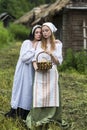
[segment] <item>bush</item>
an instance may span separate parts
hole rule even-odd
[[[75,70],[76,70],[81,73],[86,73],[87,71],[87,52],[83,50],[79,52],[73,52],[73,50],[71,49],[67,49],[66,55],[64,59],[63,63],[59,68],[60,71],[68,70],[72,70],[70,69]]]
[[[9,43],[9,42],[11,39],[10,35],[7,29],[3,27],[3,23],[0,22],[0,47],[4,46]]]
[[[69,48],[66,53],[65,61],[67,66],[68,64],[68,67],[74,67],[75,65],[75,57],[72,49],[70,48]]]
[[[28,38],[28,35],[30,30],[28,29],[24,26],[20,24],[10,24],[9,29],[9,31],[13,36],[16,40],[24,40]]]
[[[63,71],[67,69],[71,69],[75,67],[75,60],[73,51],[70,47],[68,50],[67,48],[66,54],[64,58],[63,64],[59,67],[60,70],[64,70]]]
[[[81,51],[75,54],[75,57],[76,69],[77,70],[80,72],[85,72],[87,67],[87,52],[83,50],[84,51]]]

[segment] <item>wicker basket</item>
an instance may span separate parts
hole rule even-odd
[[[38,58],[41,53],[45,53],[49,55],[47,52],[40,52],[37,56],[36,60],[37,62],[38,70],[42,71],[46,71],[52,68],[52,62],[50,61],[46,61],[38,62]]]

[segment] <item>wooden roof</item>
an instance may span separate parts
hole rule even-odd
[[[48,19],[53,16],[55,13],[61,11],[59,10],[63,10],[61,9],[66,6],[70,1],[71,0],[57,0],[55,3],[50,5],[47,9],[48,10],[44,9],[42,13],[39,13],[37,18],[32,22],[32,25],[35,25],[36,24],[43,19],[44,19],[44,21],[50,20]]]
[[[27,22],[31,23],[32,22],[36,19],[37,19],[38,14],[43,12],[43,10],[47,8],[49,5],[47,4],[43,5],[42,5],[38,7],[33,8],[32,10],[28,12],[24,15],[15,21],[14,23],[19,23],[26,24]]]
[[[34,8],[29,12],[25,14],[25,15],[21,17],[17,20],[16,19],[15,23],[19,23],[26,24],[27,23],[31,25],[32,26],[36,24],[41,21],[41,20],[45,18],[46,19],[47,17],[48,19],[50,15],[51,16],[55,14],[55,13],[59,11],[64,7],[71,1],[69,0],[57,0],[56,2],[52,4],[48,4],[42,5],[38,7]]]
[[[34,8],[23,16],[19,18],[19,19],[14,22],[15,23],[19,23],[27,25],[25,24],[27,24],[31,26],[32,26],[38,23],[40,24],[46,21],[49,21],[51,17],[60,11],[64,8],[71,9],[86,9],[87,11],[87,2],[79,2],[81,1],[77,2],[74,2],[74,0],[58,0],[52,4],[48,4],[42,5],[39,6]]]

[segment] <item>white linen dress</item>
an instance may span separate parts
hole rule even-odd
[[[32,105],[32,95],[33,85],[34,73],[34,69],[32,63],[32,59],[35,53],[35,49],[32,46],[32,42],[29,40],[25,40],[22,45],[21,47],[20,54],[17,64],[14,77],[12,92],[11,103],[11,107],[15,109],[17,109],[19,107],[26,110],[30,110]]]
[[[33,89],[33,107],[27,117],[26,122],[27,127],[31,129],[29,130],[33,130],[37,128],[43,124],[45,125],[46,123],[53,122],[61,121],[61,106],[60,91],[59,87],[60,87],[58,83],[59,75],[57,68],[57,65],[53,63],[52,69],[48,70],[47,72],[43,72],[35,71],[35,77]],[[52,55],[54,55],[57,59],[58,57],[59,64],[61,64],[63,60],[62,53],[62,44],[59,40],[57,44],[56,42],[56,48],[53,52]],[[35,61],[37,57],[38,53],[42,52],[44,50],[41,48],[41,44],[42,43],[38,44],[37,50],[33,59],[33,61]],[[48,44],[48,51],[50,47],[50,44]]]
[[[59,92],[58,81],[59,75],[57,69],[57,65],[53,63],[52,64],[52,69],[49,70],[45,72],[37,71],[35,73],[34,89],[33,92],[33,107],[59,107]],[[60,64],[62,63],[62,43],[56,43],[56,48],[52,53],[53,56],[57,58]],[[39,62],[41,59],[41,57],[46,59],[47,58],[48,60],[51,58],[47,57],[49,56],[43,53],[40,53],[44,51],[41,47],[41,43],[39,43],[37,48],[38,48],[36,52],[35,57],[33,60],[36,60],[37,59],[37,55],[40,54],[38,57]],[[49,52],[50,47],[50,44],[48,44],[48,48],[47,48]]]

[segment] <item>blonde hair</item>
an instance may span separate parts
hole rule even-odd
[[[51,51],[55,50],[55,38],[53,32],[52,35],[50,37]],[[47,46],[47,38],[46,40],[43,36],[42,39],[42,41],[41,48],[45,50],[46,52]]]

